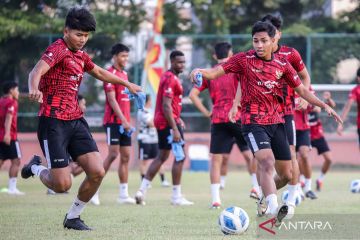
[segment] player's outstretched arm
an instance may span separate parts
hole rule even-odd
[[[352,105],[354,101],[352,98],[349,98],[345,105],[344,106],[343,111],[341,115],[341,119],[342,117],[343,121],[345,121],[347,117]],[[343,127],[341,124],[339,124],[337,130],[338,135],[342,135]]]
[[[293,89],[299,94],[297,95],[299,95],[311,104],[319,107],[325,110],[328,114],[330,116],[334,117],[334,118],[337,122],[341,124],[343,123],[342,119],[338,115],[332,108],[323,102],[319,99],[312,93],[302,84],[301,84],[297,87]]]
[[[225,72],[222,66],[220,65],[217,66],[213,68],[205,69],[198,69],[198,68],[193,70],[190,74],[190,78],[192,83],[195,83],[195,75],[200,72],[202,75],[202,77],[208,80],[213,80],[225,74]]]
[[[194,88],[193,87],[189,95],[190,100],[192,101],[195,106],[203,115],[207,117],[211,117],[211,113],[203,104],[200,98],[199,97],[200,91],[198,89]]]
[[[136,93],[142,91],[140,86],[137,85],[124,80],[120,78],[106,70],[96,65],[95,66],[92,70],[89,71],[89,72],[92,76],[104,82],[106,82],[116,84],[120,84],[128,88],[131,93]]]
[[[42,93],[38,88],[41,77],[42,76],[48,71],[49,71],[50,67],[44,60],[39,60],[35,66],[29,74],[28,83],[29,92],[29,96],[30,100],[36,101],[41,103],[43,101],[42,97],[43,97]]]

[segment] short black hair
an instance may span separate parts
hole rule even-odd
[[[263,22],[267,22],[265,21],[269,22],[276,27],[277,30],[280,30],[282,26],[283,22],[283,21],[280,15],[276,16],[274,15],[268,14],[264,16],[261,20]]]
[[[80,94],[78,94],[78,102],[80,102],[83,98],[84,100],[84,96]]]
[[[227,58],[229,55],[230,50],[232,49],[232,45],[230,43],[226,42],[220,42],[216,44],[214,48],[215,50],[215,54],[218,60],[222,59]]]
[[[112,46],[111,53],[113,56],[119,54],[121,52],[128,52],[130,51],[129,47],[128,47],[125,45],[121,43],[116,43],[116,44]]]
[[[146,94],[146,103],[151,99],[151,95],[150,94]]]
[[[174,60],[176,57],[180,56],[184,56],[184,53],[178,50],[173,50],[170,54],[170,60]]]
[[[65,23],[65,27],[67,27],[71,29],[87,32],[95,31],[96,29],[96,21],[94,17],[86,8],[80,7],[75,7],[70,9],[66,17]]]
[[[18,84],[16,82],[12,81],[8,81],[4,83],[3,84],[3,92],[4,94],[8,94],[9,93],[11,89],[18,87]]]
[[[276,33],[276,31],[275,27],[271,24],[272,23],[259,21],[255,23],[252,28],[252,36],[259,32],[267,32],[270,37],[272,38],[274,37]]]
[[[358,68],[357,73],[357,77],[360,77],[360,68]]]

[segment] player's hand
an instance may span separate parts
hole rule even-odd
[[[337,134],[340,136],[342,136],[343,132],[343,125],[342,124],[338,124],[337,130]]]
[[[196,84],[195,77],[196,74],[200,72],[200,69],[198,68],[194,69],[190,74],[190,79],[193,84]]]
[[[133,94],[137,94],[135,93],[140,92],[142,91],[141,87],[133,83],[129,83],[129,85],[127,87],[129,91]]]
[[[308,107],[309,103],[305,100],[301,98],[298,99],[298,104],[296,108],[298,110],[306,110]]]
[[[235,118],[236,116],[238,111],[238,107],[234,104],[230,110],[228,114],[229,120],[233,123],[235,123],[236,122]]]
[[[6,145],[10,145],[11,139],[10,134],[5,134],[7,135],[4,135],[3,141]]]
[[[129,122],[125,121],[122,123],[122,124],[124,128],[124,129],[127,133],[131,128],[131,126]]]
[[[181,140],[181,136],[180,132],[177,127],[174,129],[173,130],[173,142],[180,142]]]
[[[180,118],[180,124],[181,128],[185,130],[186,129],[186,125],[184,121]]]
[[[326,104],[324,109],[328,114],[328,115],[333,117],[336,121],[337,122],[341,125],[343,124],[343,122],[341,118],[331,107]]]
[[[41,103],[43,102],[43,96],[42,92],[37,89],[30,89],[29,92],[29,96],[30,100],[35,101]]]
[[[324,91],[323,96],[324,100],[329,100],[331,97],[331,93],[328,91]]]
[[[205,116],[209,118],[211,118],[212,114],[212,112],[208,111],[206,115]]]

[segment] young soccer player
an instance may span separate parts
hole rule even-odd
[[[19,94],[18,87],[17,83],[13,82],[5,82],[3,85],[3,91],[4,95],[0,99],[0,169],[6,159],[11,161],[9,172],[9,177],[7,193],[11,195],[24,195],[24,193],[18,190],[17,185],[17,176],[19,171],[21,154],[19,143],[17,139],[17,123],[18,101]]]
[[[38,176],[43,184],[58,193],[65,192],[70,188],[72,183],[69,165],[69,156],[84,169],[86,176],[79,189],[78,194],[63,221],[64,228],[79,230],[92,230],[79,218],[86,204],[97,190],[105,174],[100,154],[77,102],[78,91],[85,71],[100,80],[126,86],[133,94],[142,89],[94,64],[86,52],[82,50],[88,40],[90,32],[95,31],[96,21],[92,14],[85,8],[71,8],[66,17],[63,38],[56,41],[49,46],[29,75],[29,91],[30,99],[40,102],[38,136],[41,147],[47,161],[47,167],[41,166],[41,159],[35,155],[23,168],[21,173],[22,177],[26,179],[34,175]]]
[[[198,72],[202,73],[203,77],[210,80],[218,78],[228,73],[237,73],[244,76],[240,81],[242,93],[241,100],[241,117],[243,134],[248,144],[253,152],[258,163],[259,182],[265,196],[268,210],[265,212],[271,215],[275,215],[278,223],[287,215],[288,210],[288,206],[284,205],[278,209],[278,205],[276,193],[276,186],[273,176],[275,159],[279,163],[275,165],[282,184],[286,183],[292,179],[292,167],[290,150],[284,125],[283,113],[280,110],[282,106],[282,90],[284,81],[298,93],[302,97],[310,103],[325,109],[326,112],[337,120],[341,122],[340,118],[333,109],[321,101],[311,93],[301,82],[296,72],[287,61],[273,54],[272,49],[276,32],[275,26],[267,22],[256,22],[252,29],[254,53],[249,54],[241,52],[230,58],[227,62],[210,69],[196,69],[192,71],[191,76],[192,82],[195,82],[194,78]],[[258,214],[265,214],[262,211]]]
[[[358,68],[356,76],[357,86],[353,88],[349,95],[348,100],[345,105],[343,109],[342,115],[341,115],[344,120],[345,121],[347,117],[353,103],[356,102],[357,104],[357,121],[359,149],[360,152],[360,68]],[[337,133],[340,135],[342,135],[343,129],[343,127],[340,123],[337,129]]]
[[[322,110],[317,107],[313,107],[311,111],[308,116],[309,120],[311,140],[311,146],[317,149],[318,155],[322,155],[324,159],[324,162],[322,166],[320,175],[316,181],[316,190],[321,191],[323,184],[324,179],[326,174],[330,168],[332,161],[331,151],[325,138],[321,120],[320,120],[319,116],[319,112]],[[326,90],[323,94],[323,98],[328,105],[334,108],[336,104],[331,97],[331,93]]]
[[[171,65],[170,69],[161,76],[157,97],[154,122],[158,133],[158,139],[159,153],[156,159],[150,165],[138,191],[135,196],[136,202],[143,205],[146,192],[152,180],[162,165],[169,157],[172,146],[168,139],[171,134],[173,142],[180,142],[184,139],[183,136],[184,123],[180,117],[182,106],[183,87],[179,78],[179,74],[183,72],[185,65],[185,56],[181,51],[175,50],[170,53],[170,59]],[[181,193],[181,179],[183,166],[185,157],[182,159],[175,159],[172,168],[172,174],[173,192],[171,200],[171,204],[184,206],[193,205],[193,202],[188,201]]]
[[[128,164],[130,159],[131,145],[131,137],[126,134],[132,127],[130,123],[130,103],[129,96],[124,91],[126,87],[120,84],[104,83],[104,90],[106,94],[106,101],[104,117],[104,126],[106,131],[108,148],[108,154],[104,162],[104,168],[106,173],[114,160],[120,155],[120,160],[118,170],[118,174],[120,183],[119,188],[119,196],[117,200],[119,204],[135,204],[135,200],[128,195]],[[122,43],[116,43],[111,50],[113,65],[107,70],[122,79],[129,80],[126,72],[124,69],[128,62],[129,53],[130,49]],[[122,126],[125,131],[121,134],[119,130]]]
[[[231,122],[228,116],[228,114],[233,104],[239,79],[236,74],[231,73],[220,77],[220,78],[215,81],[203,80],[202,86],[193,88],[190,93],[190,98],[196,107],[206,116],[211,118],[211,135],[210,152],[212,155],[210,173],[211,189],[212,201],[211,208],[220,208],[221,203],[220,194],[220,183],[222,163],[225,157],[227,159],[235,140],[246,161],[252,181],[253,187],[250,193],[250,197],[257,199],[259,198],[259,186],[256,177],[256,161],[252,159],[254,158],[242,134],[241,128],[240,111],[235,117],[235,122]],[[233,55],[231,43],[222,42],[215,45],[215,52],[214,57],[218,64],[224,63]],[[204,91],[206,88],[209,91],[213,105],[212,112],[208,111],[202,103],[199,97],[200,92]]]

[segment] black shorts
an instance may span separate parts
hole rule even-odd
[[[278,124],[268,125],[264,125],[252,124],[242,125],[242,129],[243,135],[251,149],[253,153],[254,153],[262,149],[272,149],[274,156],[276,160],[291,160],[291,156],[290,151],[289,142],[288,142],[284,124],[280,123]]]
[[[130,146],[131,146],[131,137],[129,137],[123,133],[122,135],[119,130],[121,124],[106,124],[104,127],[106,131],[107,139],[107,144],[110,145]]]
[[[7,160],[20,159],[21,157],[21,152],[19,144],[20,143],[16,140],[11,140],[10,143],[10,145],[5,144],[4,142],[0,142],[0,160]]]
[[[48,164],[48,168],[63,168],[68,166],[70,157],[75,161],[81,155],[92,152],[98,152],[97,146],[90,132],[89,126],[84,118],[73,120],[61,120],[42,116],[39,119],[38,132],[38,139],[44,155],[46,157]]]
[[[316,139],[311,141],[311,146],[316,148],[318,152],[318,155],[320,155],[326,152],[330,151],[329,147],[325,138],[323,136],[322,138]]]
[[[210,149],[210,153],[217,154],[226,154],[230,153],[233,145],[235,141],[241,151],[241,152],[249,150],[247,143],[242,134],[241,126],[241,122],[239,121],[235,123],[230,122],[226,123],[219,123],[211,125],[211,136]]]
[[[286,115],[284,116],[285,124],[285,129],[287,136],[289,144],[290,145],[296,146],[296,129],[295,125],[294,116],[292,115]]]
[[[170,150],[171,148],[171,144],[168,143],[168,137],[171,133],[171,127],[167,127],[167,128],[161,130],[157,129],[158,137],[158,146],[160,150]],[[181,126],[179,125],[177,125],[177,129],[178,128],[181,135],[181,138],[184,140],[183,130]]]
[[[307,130],[296,130],[296,151],[298,152],[300,147],[303,146],[309,146],[307,147],[311,148],[311,140],[310,135],[310,131],[309,129]]]
[[[144,143],[140,140],[139,142],[138,140],[139,152],[139,159],[142,160],[147,160],[156,158],[156,157],[158,153],[158,144],[156,143]]]

